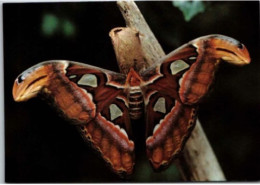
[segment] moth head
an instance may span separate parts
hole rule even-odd
[[[207,45],[211,46],[207,48],[211,48],[215,51],[212,51],[216,57],[222,60],[235,65],[244,65],[249,64],[251,59],[250,58],[249,53],[246,47],[240,42],[232,38],[222,35],[208,35],[210,36],[206,36],[205,40],[203,39],[206,44]],[[206,43],[205,41],[206,39]]]
[[[50,69],[50,65],[36,65],[28,69],[21,74],[15,79],[13,87],[13,92],[12,92],[14,100],[18,102],[25,101],[34,97],[43,89],[43,87],[47,85],[49,80],[50,72],[49,67]]]
[[[134,86],[139,86],[142,80],[141,79],[140,75],[132,68],[130,68],[130,70],[127,76],[126,83],[127,85]]]

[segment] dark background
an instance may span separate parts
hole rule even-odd
[[[156,182],[181,181],[180,174],[174,165],[164,172],[157,173],[153,172],[146,158],[144,148],[138,149],[134,176],[127,180],[120,179],[105,166],[103,161],[84,142],[73,126],[67,123],[62,119],[44,102],[37,98],[23,103],[15,103],[12,98],[12,86],[15,79],[22,71],[39,62],[52,59],[63,59],[83,62],[111,70],[118,71],[112,45],[108,33],[112,28],[125,25],[122,17],[115,2],[91,2],[87,3],[43,3],[3,4],[4,26],[4,60],[5,94],[5,120],[6,182],[120,182],[124,181],[135,182]],[[185,22],[181,11],[173,6],[171,2],[136,2],[141,11],[166,53],[197,37],[214,33],[223,34],[237,39],[246,45],[252,58],[252,62],[249,66],[238,67],[225,64],[221,65],[212,91],[206,100],[200,105],[199,117],[208,138],[214,150],[226,177],[230,181],[254,181],[260,179],[259,148],[260,110],[259,39],[259,2],[205,2],[206,10],[196,16],[189,22]],[[51,14],[56,16],[60,22],[68,20],[75,30],[66,34],[62,28],[57,29],[53,34],[48,34],[43,31],[44,17]]]

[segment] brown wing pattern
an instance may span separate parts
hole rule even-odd
[[[126,96],[124,92],[124,84],[125,76],[120,74],[92,68],[87,68],[77,64],[72,64],[68,67],[66,75],[72,82],[77,83],[78,86],[90,93],[95,104],[97,114],[94,120],[81,127],[80,128],[83,138],[91,142],[93,147],[99,151],[106,162],[108,162],[116,173],[120,173],[131,174],[133,170],[134,160],[134,143],[129,138],[131,135],[131,130],[130,121],[128,113],[128,105]]]
[[[147,139],[146,142],[147,150],[147,154],[150,161],[155,170],[167,167],[172,159],[177,156],[183,147],[187,139],[195,125],[196,117],[196,110],[198,105],[203,99],[207,93],[213,81],[216,70],[220,61],[226,61],[233,64],[240,65],[248,64],[250,60],[247,49],[237,41],[228,37],[220,35],[210,35],[208,36],[199,38],[188,43],[168,55],[162,59],[161,65],[150,69],[142,74],[147,83],[147,87],[144,88],[146,111]]]
[[[151,84],[148,84],[145,90],[146,118],[146,131],[147,138],[146,142],[148,158],[155,170],[159,170],[168,166],[174,157],[175,157],[179,154],[192,130],[195,124],[196,112],[196,107],[189,106],[182,103],[178,93],[180,86],[178,82],[187,71],[189,70],[190,66],[194,60],[188,59],[191,55],[180,58],[173,58],[173,60],[162,63],[156,71],[159,71],[158,78],[155,78]],[[188,48],[184,48],[185,54],[189,49],[190,51],[195,48],[190,47]],[[193,57],[197,53],[191,53]],[[177,66],[174,69],[173,66]]]
[[[123,87],[125,76],[123,75],[104,70],[91,66],[73,62],[65,61],[49,61],[37,65],[27,70],[19,76],[14,85],[13,91],[14,99],[18,101],[23,101],[35,96],[39,93],[43,93],[52,99],[55,107],[72,123],[78,126],[83,138],[91,143],[94,148],[101,153],[101,155],[108,163],[116,173],[127,174],[131,174],[133,170],[134,160],[134,143],[130,140],[131,134],[130,120],[128,113],[128,105],[126,95],[124,94]]]
[[[195,125],[196,113],[196,108],[191,107],[180,104],[182,103],[177,102],[170,112],[155,126],[152,136],[149,136],[146,141],[147,151],[147,155],[152,165],[155,170],[160,170],[164,168],[168,167],[173,158],[174,158],[179,154],[183,147],[192,130]]]
[[[134,164],[134,144],[128,137],[125,132],[120,129],[121,128],[116,126],[111,122],[102,117],[99,113],[96,118],[92,121],[84,125],[79,126],[79,130],[82,135],[83,139],[91,143],[91,144],[96,150],[100,152],[105,161],[110,165],[115,172],[121,175],[128,175],[132,173]]]

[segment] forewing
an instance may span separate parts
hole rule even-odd
[[[193,105],[198,104],[204,99],[208,92],[212,84],[217,70],[220,62],[222,61],[230,63],[230,64],[242,66],[250,63],[250,57],[247,48],[243,44],[236,40],[232,38],[226,36],[220,35],[210,35],[201,37],[191,41],[183,46],[167,55],[162,61],[162,63],[171,63],[170,69],[173,76],[179,68],[178,63],[184,64],[180,61],[183,61],[189,65],[185,73],[184,73],[179,81],[180,83],[180,87],[178,91],[182,103],[188,105]]]

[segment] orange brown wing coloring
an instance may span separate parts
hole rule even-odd
[[[123,75],[118,74],[91,66],[67,61],[48,61],[34,66],[23,73],[16,79],[13,89],[13,96],[16,101],[25,101],[41,93],[52,99],[53,104],[62,114],[66,118],[72,123],[78,126],[81,134],[85,140],[89,141],[94,148],[99,151],[104,159],[112,168],[117,173],[130,175],[132,173],[134,164],[134,144],[129,137],[131,136],[131,131],[127,100],[123,91],[124,77]]]
[[[247,50],[244,45],[233,39],[222,35],[210,35],[193,40],[172,52],[163,59],[160,65],[145,72],[142,75],[146,82],[145,92],[146,118],[147,138],[146,142],[147,150],[147,155],[154,169],[156,170],[167,167],[170,163],[180,152],[195,125],[196,117],[196,110],[199,104],[206,95],[213,81],[218,65],[222,60],[237,65],[244,65],[250,63],[250,58]]]

